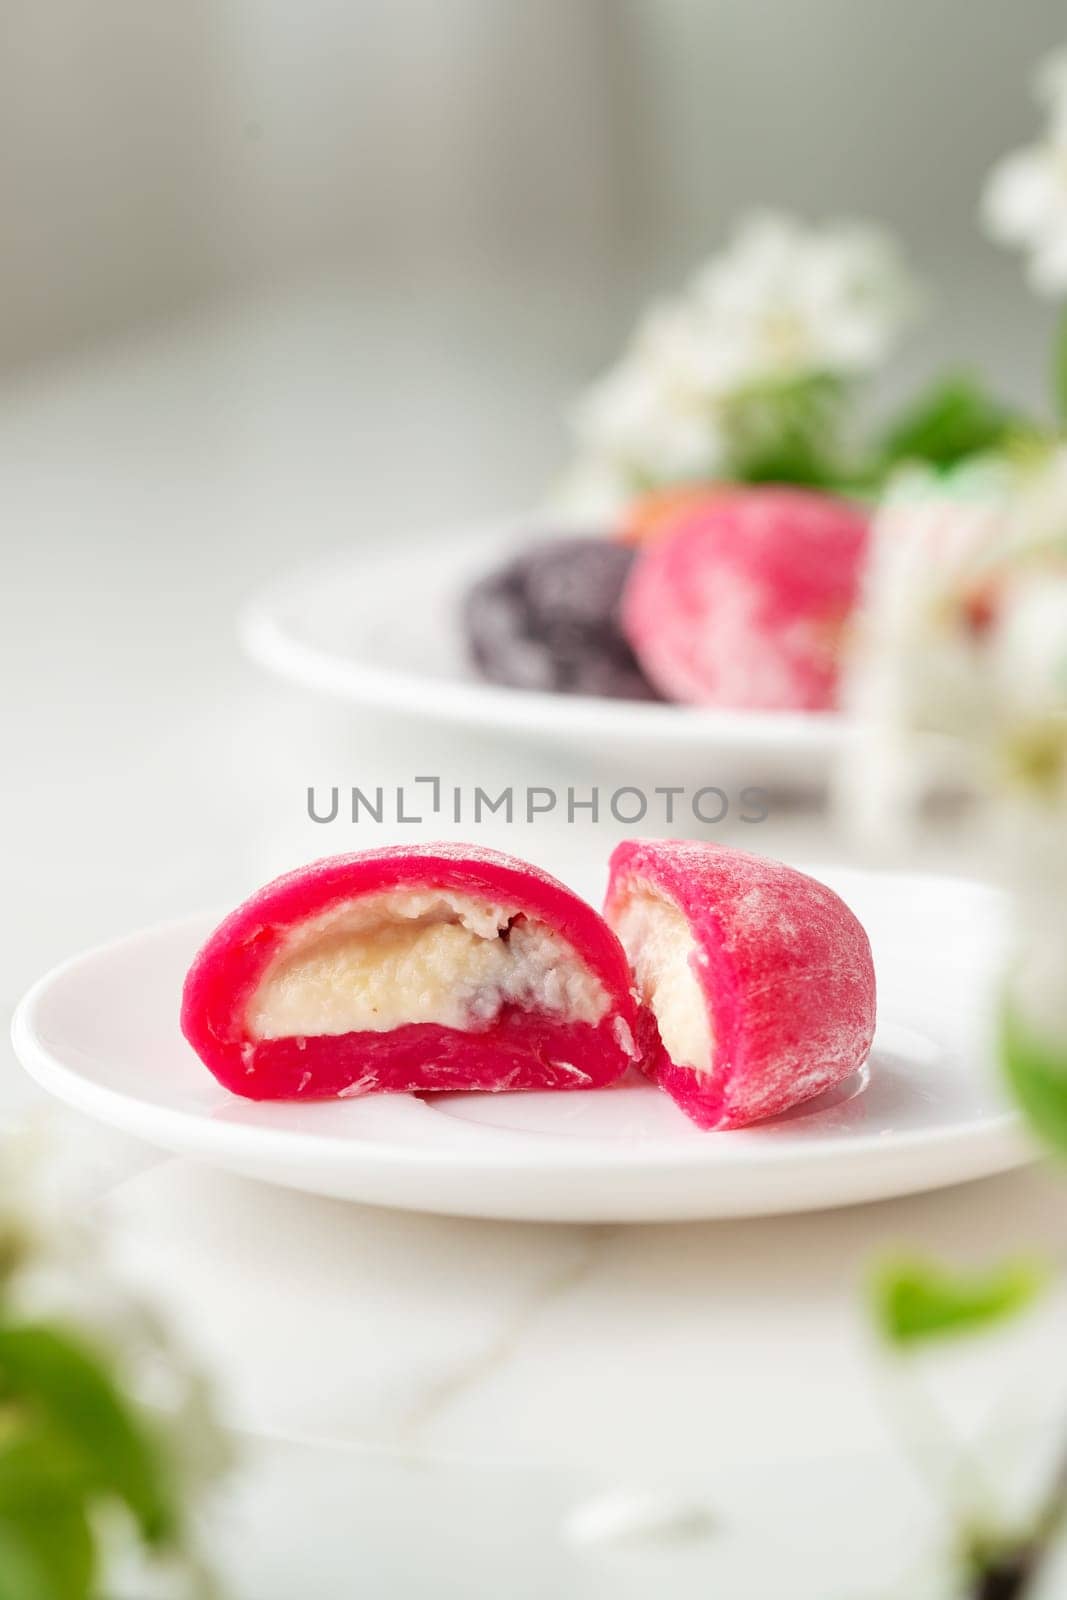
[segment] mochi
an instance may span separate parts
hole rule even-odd
[[[868,1058],[875,1026],[875,977],[868,935],[847,905],[826,885],[783,864],[722,845],[698,841],[626,841],[612,853],[605,916],[626,950],[643,1010],[639,1033],[643,1072],[662,1087],[694,1122],[707,1129],[733,1129],[780,1113],[819,1094],[854,1073]]]
[[[440,844],[382,849],[324,859],[270,882],[225,919],[197,954],[185,980],[181,1017],[182,1031],[207,1068],[230,1090],[252,1099],[346,1097],[378,1092],[592,1088],[615,1081],[634,1059],[637,1010],[622,947],[595,910],[546,873],[507,855],[474,847]]]
[[[584,536],[541,540],[478,580],[465,595],[463,617],[471,660],[483,678],[497,684],[522,689],[638,700],[659,698],[637,664],[620,626],[619,609],[623,588],[633,560],[633,552],[605,537]]]
[[[713,491],[674,510],[664,532],[641,549],[622,598],[622,627],[643,670],[662,694],[675,701],[734,709],[823,711],[836,706],[842,641],[858,601],[869,540],[867,514],[850,503],[805,489],[773,487]]]

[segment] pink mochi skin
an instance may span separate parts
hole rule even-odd
[[[380,1091],[537,1090],[603,1087],[617,1079],[633,1061],[638,1015],[629,968],[620,945],[596,911],[547,873],[500,852],[445,843],[381,849],[327,858],[284,875],[257,892],[222,922],[196,956],[185,982],[180,1022],[185,1037],[216,1078],[231,1091],[251,1099],[347,1097]],[[599,1022],[568,1022],[551,1013],[526,1010],[508,1002],[490,1022],[473,1022],[469,1031],[421,1021],[385,1031],[253,1040],[246,1029],[246,1008],[269,965],[300,925],[368,895],[408,890],[453,892],[513,908],[556,931],[601,982],[611,1003]]]
[[[738,709],[824,711],[836,705],[842,634],[858,600],[869,540],[869,517],[858,507],[826,495],[800,489],[771,486],[717,493],[677,513],[665,534],[641,551],[623,596],[623,628],[645,673],[663,694],[679,702]]]
[[[695,949],[690,959],[708,1007],[713,1043],[709,1074],[670,1060],[651,1011],[644,1011],[639,1037],[643,1057],[642,1070],[668,1093],[694,1122],[706,1129],[732,1129],[779,1114],[842,1081],[864,1064],[871,1048],[876,1016],[876,985],[870,945],[864,929],[846,904],[825,885],[780,863],[730,848],[702,841],[626,841],[612,855],[604,916],[613,926],[631,892],[653,891],[679,910],[688,923]]]

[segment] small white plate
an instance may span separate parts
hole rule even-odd
[[[1004,943],[1003,904],[995,890],[957,879],[819,870],[859,913],[872,937],[880,989],[880,1025],[868,1071],[814,1103],[751,1130],[717,1134],[698,1131],[661,1092],[638,1079],[601,1092],[379,1097],[312,1103],[255,1103],[234,1097],[217,1084],[183,1040],[177,1020],[181,982],[192,955],[216,919],[202,917],[149,930],[76,958],[39,981],[21,1003],[12,1028],[16,1052],[37,1081],[68,1104],[151,1143],[249,1176],[311,1192],[382,1205],[475,1217],[564,1221],[647,1221],[755,1215],[834,1206],[933,1188],[1009,1169],[1027,1160],[1030,1147],[1000,1088],[989,1042]]]
[[[392,554],[358,552],[286,576],[252,599],[240,613],[240,636],[250,658],[283,679],[358,706],[468,728],[480,728],[528,745],[531,741],[571,751],[588,763],[611,758],[632,766],[672,761],[672,771],[731,773],[747,783],[804,786],[823,782],[849,731],[846,719],[836,714],[731,711],[516,690],[480,682],[467,662],[460,620],[460,599],[471,581],[548,530],[546,519],[525,515],[474,528],[446,529],[411,541]]]

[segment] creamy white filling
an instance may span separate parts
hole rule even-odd
[[[408,1023],[432,1023],[460,1029],[489,1024],[506,1004],[549,1014],[565,1022],[597,1023],[609,1009],[608,993],[567,942],[547,926],[508,908],[457,894],[430,891],[416,895],[396,891],[367,896],[299,926],[269,966],[248,1004],[245,1026],[251,1039],[340,1034],[356,1031],[387,1031]]]
[[[611,921],[629,959],[639,997],[653,1011],[664,1047],[673,1062],[705,1075],[711,1071],[713,1036],[708,1004],[695,969],[698,953],[687,919],[675,904],[649,888],[635,889],[614,912]]]

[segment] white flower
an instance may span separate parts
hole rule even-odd
[[[634,487],[632,479],[622,464],[603,456],[585,455],[576,458],[552,487],[547,497],[547,511],[578,530],[585,529],[593,535],[618,519],[632,500]]]
[[[955,473],[947,483],[926,469],[912,469],[895,479],[873,521],[863,599],[848,664],[843,698],[857,728],[838,780],[838,798],[849,826],[871,840],[890,838],[908,823],[943,762],[944,750],[931,736],[958,735],[981,728],[986,709],[981,671],[981,609],[989,563],[1004,540],[1012,482],[1006,467],[987,462]]]
[[[704,314],[717,367],[730,387],[824,374],[848,377],[875,367],[887,356],[914,304],[915,292],[893,243],[877,229],[855,223],[811,230],[789,217],[763,213],[745,220],[736,232],[727,251],[698,274],[693,295]]]
[[[911,308],[914,295],[893,246],[876,230],[853,225],[815,230],[778,215],[760,215],[742,224],[725,252],[702,268],[684,296],[654,308],[643,320],[619,363],[582,398],[571,419],[579,453],[567,499],[586,510],[594,484],[601,499],[622,504],[636,489],[731,475],[737,447],[735,401],[756,391],[815,377],[850,378],[883,360]]]
[[[1051,826],[1062,867],[1059,886],[1067,893],[1067,450],[1060,450],[1030,479],[1016,499],[1007,526],[995,620],[989,635],[990,702],[998,770],[994,777],[1005,782],[1010,804],[1021,803],[1028,812],[1028,826],[1035,836]],[[1053,853],[1041,847],[1045,864]]]
[[[1067,567],[1060,573],[1037,570],[1020,572],[1006,587],[994,636],[992,662],[1000,703],[1012,713],[1035,720],[1067,716]]]
[[[858,720],[858,738],[842,787],[854,816],[881,828],[909,806],[938,775],[924,758],[922,736],[934,733],[951,737],[953,776],[968,776],[987,802],[987,813],[1019,838],[1054,821],[1049,837],[1059,839],[1060,882],[1067,884],[1067,452],[1060,453],[1035,472],[989,462],[942,479],[916,472],[895,487],[874,520],[865,596],[850,665],[847,700]],[[1048,872],[1051,853],[1045,850],[1041,871]]]
[[[1054,297],[1067,293],[1067,50],[1048,57],[1038,70],[1036,81],[1037,98],[1046,106],[1048,120],[1044,138],[1007,156],[991,172],[983,198],[982,215],[988,230],[999,242],[1025,250],[1029,255],[1028,279],[1036,292]]]
[[[876,841],[911,819],[921,798],[947,773],[955,783],[970,779],[989,857],[1014,890],[1016,920],[1010,1007],[1028,1033],[1058,1055],[1067,1045],[1067,608],[1067,449],[1033,468],[989,463],[939,479],[915,474],[892,493],[874,520],[872,552],[847,698],[858,720],[837,784],[845,818]],[[950,767],[932,760],[924,741],[932,729],[953,739]]]
[[[722,442],[716,420],[714,394],[700,368],[701,332],[686,308],[666,306],[655,309],[642,323],[632,345],[619,364],[590,389],[574,413],[574,427],[580,446],[588,457],[619,463],[631,480],[650,484],[708,477],[722,465]]]
[[[1007,536],[1010,554],[1019,561],[1046,558],[1067,558],[1067,450],[1060,449],[1044,458],[1038,469],[1018,481],[1021,492],[1013,496]]]
[[[707,1500],[682,1489],[659,1487],[644,1489],[621,1488],[598,1495],[574,1507],[564,1520],[564,1533],[569,1542],[580,1547],[594,1547],[667,1550],[680,1547],[703,1546],[716,1537],[720,1528],[719,1517]]]
[[[987,571],[1005,537],[1011,481],[1006,470],[984,465],[979,469],[956,474],[947,486],[921,468],[904,474],[892,485],[873,521],[859,650],[866,673],[853,688],[869,694],[873,684],[895,700],[895,710],[912,728],[956,732],[983,714],[981,692],[976,688],[974,666],[981,639],[981,604]]]

